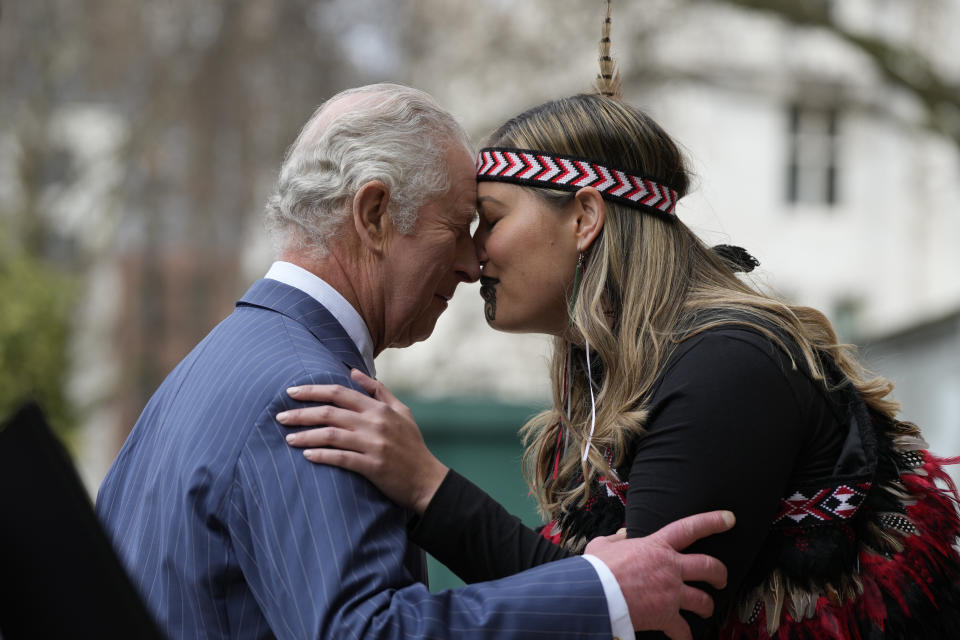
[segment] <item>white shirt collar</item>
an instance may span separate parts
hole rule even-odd
[[[359,351],[371,376],[376,376],[371,335],[361,316],[340,293],[318,276],[292,263],[277,260],[271,266],[265,277],[299,289],[316,300],[326,308],[342,326]]]

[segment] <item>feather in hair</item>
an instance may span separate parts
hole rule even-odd
[[[597,77],[596,89],[601,95],[614,98],[622,98],[622,91],[619,72],[611,55],[611,49],[610,45],[612,0],[607,0],[606,14],[602,27],[602,35],[599,46],[599,58],[600,72]]]

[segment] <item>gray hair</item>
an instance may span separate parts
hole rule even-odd
[[[275,191],[266,204],[266,222],[279,247],[309,248],[319,256],[327,255],[330,241],[349,214],[349,203],[362,185],[373,180],[382,181],[389,190],[388,216],[401,233],[412,233],[420,206],[450,188],[450,178],[444,157],[451,145],[459,144],[472,154],[472,143],[463,127],[426,92],[400,85],[383,83],[344,91],[330,98],[314,112],[285,156]],[[354,104],[331,119],[324,114],[333,104],[350,95],[360,97]]]

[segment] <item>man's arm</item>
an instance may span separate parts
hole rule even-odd
[[[226,508],[231,537],[241,569],[274,633],[281,638],[330,637],[392,638],[397,637],[528,637],[534,633],[557,637],[609,637],[610,631],[605,596],[596,573],[587,561],[579,558],[555,563],[513,578],[434,595],[408,573],[402,564],[406,547],[405,514],[360,476],[343,470],[311,464],[283,441],[287,430],[272,420],[279,407],[270,407],[241,452]]]

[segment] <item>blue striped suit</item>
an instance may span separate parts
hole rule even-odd
[[[504,580],[431,595],[421,580],[422,554],[405,540],[406,515],[360,476],[336,468],[313,465],[283,441],[287,430],[273,419],[278,411],[296,406],[284,391],[288,386],[313,383],[351,384],[349,367],[365,368],[354,344],[325,308],[300,290],[266,278],[254,284],[231,315],[215,328],[170,374],[147,405],[101,487],[96,508],[133,579],[163,628],[173,638],[448,638],[610,637],[610,623],[603,591],[595,570],[581,557],[550,564]]]

